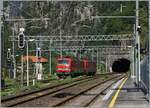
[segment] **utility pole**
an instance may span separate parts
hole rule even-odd
[[[60,43],[61,51],[60,52],[62,58],[62,23],[61,25],[62,21],[62,10],[60,13]]]
[[[36,40],[36,61],[35,66],[36,70],[35,68],[35,75],[37,80],[38,74],[38,65],[37,67],[38,63],[38,57],[37,52],[38,44]]]
[[[123,8],[121,3],[120,8],[120,13],[121,11],[121,14],[123,9],[121,8]]]
[[[134,54],[135,56],[134,51],[134,46],[131,51],[132,57],[131,56],[132,60],[132,72],[131,70],[132,74],[131,72],[131,78],[133,78],[134,80],[135,76],[135,64],[134,60],[135,62],[134,58]]]
[[[96,64],[97,68],[97,74],[98,72],[98,68],[99,60],[98,62],[99,58],[99,54],[98,49],[97,47],[97,66]]]
[[[127,6],[123,6],[121,3],[120,7],[120,11],[122,14],[123,10],[123,7],[125,7]]]
[[[39,46],[36,50],[36,54],[38,58],[37,57],[38,62],[37,66],[38,64],[37,73],[38,71],[37,75],[37,79],[40,80],[42,79],[43,75],[42,69],[41,58],[41,48]]]
[[[49,45],[49,69],[50,75],[52,75],[51,64],[52,66],[51,59],[51,48],[52,40],[50,40]]]
[[[28,39],[26,39],[26,45],[27,49],[26,47],[27,53],[27,71],[26,69],[27,73],[27,86],[29,86],[29,62],[28,49]]]
[[[12,50],[14,51],[12,51],[13,55],[13,59],[12,57],[13,61],[14,68],[13,71],[14,75],[14,79],[16,79],[16,62],[15,49],[15,43],[13,39],[13,46]],[[15,29],[15,24],[14,22],[13,31],[13,36],[15,36],[15,32],[14,27]]]
[[[98,55],[99,57],[98,61],[99,59],[99,67],[100,73],[99,71],[100,75],[102,73],[101,66],[101,52],[100,54],[101,50],[100,49],[98,54],[100,55]]]
[[[137,53],[136,44],[136,39],[134,42],[135,44],[133,48],[134,52],[133,58],[134,56],[133,60],[134,58],[134,66],[133,64],[134,68],[134,78],[133,78],[135,83],[137,83],[137,55],[136,57]],[[135,35],[136,37],[136,25],[134,23],[133,28],[133,32]]]
[[[108,67],[107,62],[108,62],[107,57],[109,56],[104,57],[106,58],[106,60],[105,64],[106,62],[105,66],[106,70],[105,69],[106,74],[108,72],[107,69],[107,65]]]
[[[137,64],[137,82],[135,83],[139,84],[140,80],[141,82],[140,71],[140,39],[138,30],[139,24],[139,0],[136,0],[136,41],[137,53],[137,57],[136,58],[137,62],[136,66]]]
[[[7,51],[7,56],[8,66],[9,74],[9,78],[13,78],[10,76],[12,75],[11,72],[11,59],[12,61],[11,49],[9,47]]]
[[[2,19],[1,21],[3,14],[2,10],[3,8],[3,0],[0,0],[0,74],[2,69],[1,65],[1,61],[2,63],[1,58],[2,53],[1,50],[2,52],[1,45],[2,45],[1,42],[2,44],[1,35],[2,32],[1,31],[2,23]],[[2,75],[2,74],[1,73],[1,75]]]
[[[81,48],[79,49],[80,53],[80,61],[82,57],[81,55],[82,49]]]
[[[23,73],[24,75],[23,62],[23,49],[25,45],[24,40],[24,36],[25,38],[23,31],[24,33],[24,28],[20,28],[20,32],[18,36],[18,46],[21,50],[21,54],[22,52],[21,57],[21,86],[23,86],[23,82],[24,78]]]
[[[60,48],[61,46],[60,54],[62,58],[62,30],[60,28]]]
[[[21,86],[23,86],[23,82],[24,78],[23,76],[24,72],[23,65],[23,50],[20,52],[22,53],[21,56]]]
[[[92,52],[91,50],[92,56],[92,63],[94,60],[94,49],[92,47]]]

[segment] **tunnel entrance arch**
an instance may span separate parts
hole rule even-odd
[[[130,52],[129,54],[123,55],[108,55],[108,59],[107,57],[108,61],[107,66],[107,70],[110,72],[115,72],[116,70],[114,71],[114,67],[112,66],[114,66],[114,62],[118,61],[119,60],[124,58],[125,59],[129,61],[133,61],[132,60],[130,57]],[[129,65],[129,69],[130,71],[130,67]],[[116,64],[116,63],[115,62],[115,64]],[[118,72],[119,71],[117,71],[117,72]]]
[[[130,69],[130,62],[131,64],[130,60],[129,60],[125,58],[121,58],[116,60],[115,60],[112,65],[112,71],[118,73],[125,73],[129,71]]]

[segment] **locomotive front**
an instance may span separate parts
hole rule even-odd
[[[62,77],[65,76],[70,75],[71,69],[71,59],[69,58],[59,58],[57,59],[56,72],[58,77]]]

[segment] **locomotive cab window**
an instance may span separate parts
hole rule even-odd
[[[58,64],[69,64],[69,61],[65,60],[58,60]]]

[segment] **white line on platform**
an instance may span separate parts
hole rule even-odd
[[[102,100],[105,101],[107,101],[113,93],[115,90],[120,84],[123,80],[125,78],[120,79],[122,80],[117,81],[109,92],[107,92],[107,93],[103,98]]]

